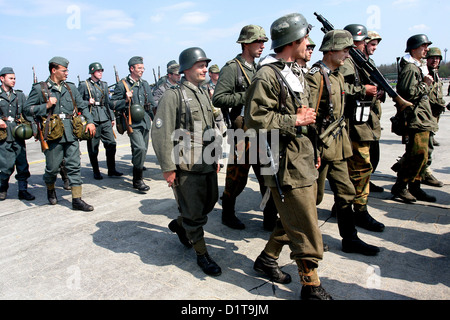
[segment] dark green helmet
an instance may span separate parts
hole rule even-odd
[[[406,52],[411,52],[411,50],[416,49],[425,44],[431,45],[432,43],[425,34],[419,34],[417,35],[411,36],[407,41],[407,47],[405,51]]]
[[[354,41],[363,41],[369,38],[367,29],[365,26],[358,24],[352,24],[348,25],[343,29],[348,31],[352,34],[353,40]]]
[[[145,115],[145,111],[143,107],[139,104],[132,104],[130,108],[132,120],[135,122],[139,122],[143,120]]]
[[[351,33],[349,31],[336,29],[331,31],[327,32],[324,37],[319,51],[324,52],[334,51],[338,51],[346,49],[346,48],[355,47],[352,37]]]
[[[17,139],[26,140],[31,138],[33,134],[33,131],[30,125],[22,123],[15,127],[13,131],[13,136]]]
[[[307,35],[312,27],[313,26],[309,25],[306,19],[302,14],[297,13],[293,13],[281,17],[273,22],[270,29],[272,44],[271,50],[272,49],[278,48],[303,38]]]
[[[93,74],[96,71],[100,70],[104,70],[101,64],[97,62],[96,62],[89,64],[89,74]]]
[[[256,41],[262,41],[267,42],[268,40],[264,30],[261,26],[253,25],[248,25],[243,27],[238,38],[237,43],[252,43]]]
[[[179,61],[180,67],[179,72],[181,73],[191,68],[194,64],[198,62],[205,61],[208,63],[212,60],[208,58],[207,58],[205,53],[201,48],[197,47],[191,47],[193,48],[184,49],[186,50],[182,51],[179,57]]]
[[[442,53],[440,49],[436,47],[431,47],[433,48],[429,48],[429,50],[427,54],[427,57],[425,58],[435,57],[439,57],[441,61],[442,59]]]

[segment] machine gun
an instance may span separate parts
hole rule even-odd
[[[397,110],[402,111],[408,107],[414,106],[411,102],[405,100],[395,91],[384,77],[372,62],[364,56],[364,55],[361,51],[354,48],[350,48],[350,55],[357,66],[365,70],[370,76],[371,80],[384,90],[393,100],[396,104]],[[321,22],[323,26],[321,29],[324,33],[334,30],[334,26],[326,19],[321,15],[315,12],[314,14],[317,18],[319,22]]]
[[[41,121],[35,117],[34,116],[35,124],[36,122],[37,133],[36,137],[39,141],[41,145],[41,151],[44,152],[49,149],[49,147],[47,142],[44,138],[44,137],[42,129],[42,121]],[[38,82],[34,66],[32,67],[33,73],[33,84],[37,84]]]

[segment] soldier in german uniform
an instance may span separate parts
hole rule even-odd
[[[156,87],[153,90],[153,96],[156,106],[166,90],[173,87],[178,85],[180,80],[181,76],[179,72],[179,64],[174,61],[172,61],[168,64],[167,69],[167,76],[165,77],[165,81],[164,81]],[[156,114],[156,108],[152,111]]]
[[[373,141],[379,141],[381,134],[381,130],[380,119],[377,113],[381,110],[381,104],[377,97],[377,88],[371,81],[369,76],[363,69],[358,67],[351,57],[345,60],[344,65],[340,68],[340,72],[344,77],[346,88],[345,116],[349,125],[349,132],[353,155],[347,159],[350,179],[354,185],[356,194],[353,203],[353,207],[356,225],[371,231],[380,232],[384,230],[385,226],[374,219],[368,212],[368,198],[370,191],[370,179],[373,169],[370,157],[370,149]],[[365,26],[357,24],[352,24],[343,28],[352,34],[354,44],[357,50],[364,52],[366,44],[365,40],[368,39],[368,33]]]
[[[173,188],[180,212],[178,219],[170,221],[169,228],[172,232],[176,232],[182,244],[194,248],[197,256],[197,263],[206,274],[216,276],[221,275],[221,269],[209,255],[204,238],[204,227],[208,221],[207,214],[213,210],[218,198],[218,182],[217,178],[218,166],[216,159],[206,151],[213,139],[207,139],[207,133],[213,132],[214,120],[212,105],[209,95],[201,86],[205,79],[209,60],[202,48],[194,47],[184,50],[180,55],[180,72],[184,74],[178,87],[168,89],[160,100],[157,113],[155,117],[155,125],[152,131],[152,141],[154,150],[160,164],[163,175],[169,186]]]
[[[241,44],[242,49],[242,53],[237,55],[234,59],[227,62],[220,72],[219,79],[213,95],[213,101],[214,107],[221,109],[228,128],[235,130],[240,129],[245,131],[245,125],[243,120],[243,116],[246,91],[251,83],[257,67],[254,59],[260,57],[264,48],[264,44],[268,39],[263,28],[255,25],[247,25],[242,28],[237,43]],[[231,148],[227,168],[225,187],[222,197],[222,223],[233,229],[244,229],[245,225],[236,217],[235,210],[236,199],[244,189],[246,185],[250,168],[252,167],[260,185],[260,190],[262,195],[266,194],[263,178],[260,174],[260,167],[258,163],[253,164],[249,164],[248,156],[249,142],[241,143],[243,145],[241,153],[245,160],[238,159],[236,154],[237,150],[238,141],[229,141]],[[264,212],[264,228],[272,231],[277,217],[277,213],[272,198],[267,202]],[[229,135],[229,139],[236,139]]]
[[[264,272],[274,281],[285,283],[291,282],[290,276],[279,269],[277,262],[283,244],[289,244],[292,258],[297,264],[302,285],[301,299],[332,299],[321,285],[317,270],[320,262],[323,258],[323,245],[321,232],[318,226],[317,211],[315,200],[317,187],[316,182],[318,176],[314,148],[307,126],[315,123],[316,114],[314,109],[308,108],[308,102],[304,95],[304,88],[297,75],[292,72],[292,68],[297,58],[305,58],[308,34],[310,27],[303,15],[295,13],[286,15],[274,21],[271,27],[272,50],[276,53],[261,61],[259,69],[246,93],[245,122],[249,129],[256,130],[260,135],[268,130],[267,143],[273,149],[278,142],[279,155],[274,154],[273,159],[280,159],[278,171],[264,173],[265,184],[270,190],[280,217],[263,251],[255,262],[254,269]],[[279,142],[273,135],[273,130],[279,131]]]
[[[322,202],[324,194],[326,180],[328,179],[335,201],[334,205],[336,213],[339,232],[342,238],[342,251],[352,253],[360,253],[366,255],[375,255],[379,252],[379,248],[365,243],[357,236],[352,206],[355,196],[355,188],[350,179],[347,161],[352,155],[352,148],[346,126],[346,121],[344,111],[344,105],[346,92],[344,78],[339,69],[349,57],[349,50],[354,45],[351,33],[346,30],[334,30],[325,34],[320,50],[323,54],[323,59],[315,63],[306,77],[310,88],[309,106],[317,111],[317,118],[316,125],[319,138],[319,152],[321,159],[321,165],[319,169],[317,200],[317,205]]]
[[[16,81],[15,73],[13,69],[9,67],[5,67],[0,72],[0,79],[1,83],[0,92],[0,201],[5,200],[9,186],[9,179],[16,168],[16,179],[18,183],[18,199],[30,201],[36,198],[27,191],[28,183],[27,181],[30,176],[29,167],[26,151],[26,144],[25,140],[31,138],[33,133],[31,125],[25,121],[31,122],[32,120],[23,113],[26,100],[25,96],[21,90],[14,89]]]
[[[403,111],[407,120],[407,128],[405,153],[398,163],[403,164],[397,167],[397,177],[396,182],[392,188],[391,192],[395,198],[399,198],[406,202],[414,202],[418,200],[430,202],[435,202],[437,198],[428,194],[421,188],[422,178],[425,172],[428,159],[428,147],[430,139],[430,132],[437,132],[438,126],[436,122],[433,118],[429,97],[434,81],[433,76],[429,74],[425,59],[432,43],[425,34],[418,34],[410,37],[407,41],[406,55],[400,60],[400,72],[397,87],[398,94],[415,105],[412,107],[408,107]]]
[[[136,56],[130,59],[128,63],[130,74],[116,84],[110,103],[113,110],[120,115],[120,120],[124,128],[128,124],[124,122],[132,120],[131,129],[128,134],[130,139],[132,153],[133,175],[133,188],[143,192],[149,191],[150,187],[146,185],[143,179],[143,175],[144,165],[148,149],[151,123],[152,108],[156,107],[151,90],[150,86],[146,80],[141,78],[145,70],[143,58]]]
[[[46,81],[34,84],[26,102],[25,110],[27,114],[33,117],[49,117],[54,118],[50,123],[46,121],[44,125],[46,133],[50,139],[50,129],[51,122],[57,123],[61,120],[63,128],[52,128],[52,132],[58,132],[62,129],[60,136],[48,141],[49,149],[45,151],[46,164],[45,173],[43,178],[47,188],[47,196],[50,204],[54,206],[57,202],[57,198],[55,188],[55,183],[61,164],[64,158],[72,193],[72,207],[74,210],[93,211],[93,207],[82,200],[82,185],[79,140],[75,137],[73,130],[72,121],[76,107],[83,115],[87,122],[86,129],[90,136],[94,136],[96,131],[94,122],[87,105],[83,100],[79,92],[74,84],[66,81],[68,74],[68,69],[69,61],[62,57],[54,57],[49,62],[49,66],[50,76]]]
[[[93,171],[94,179],[99,180],[103,179],[99,168],[98,159],[100,140],[103,144],[106,151],[106,159],[109,177],[122,176],[123,174],[117,171],[115,162],[116,144],[113,129],[115,125],[115,117],[113,112],[109,106],[109,98],[108,85],[105,81],[101,81],[104,69],[100,63],[94,62],[89,65],[89,70],[90,78],[80,83],[78,89],[83,99],[88,105],[96,126],[96,135],[91,139],[87,140],[87,147],[90,161]]]

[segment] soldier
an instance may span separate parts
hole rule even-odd
[[[400,72],[397,87],[397,92],[406,100],[415,103],[413,107],[407,108],[403,111],[407,120],[407,128],[405,153],[399,163],[403,163],[398,169],[396,182],[392,188],[391,192],[395,198],[399,198],[406,202],[414,202],[418,200],[433,202],[437,201],[435,197],[427,194],[421,187],[421,181],[425,171],[428,158],[428,147],[430,136],[430,132],[435,132],[438,126],[433,119],[429,96],[434,80],[430,74],[426,65],[425,59],[432,43],[425,34],[419,34],[410,37],[407,41],[406,55],[400,60]]]
[[[30,124],[24,123],[26,121],[32,122],[31,118],[26,117],[23,110],[26,100],[25,96],[21,90],[14,89],[16,81],[15,73],[11,67],[4,67],[0,72],[0,80],[1,84],[0,91],[0,201],[5,200],[9,186],[9,180],[15,168],[17,172],[15,177],[18,182],[18,199],[30,201],[36,198],[27,191],[28,184],[27,181],[30,176],[29,167],[26,151],[26,145],[25,140],[32,137],[33,132]]]
[[[382,39],[379,33],[372,31],[368,31],[368,38],[365,40],[366,42],[364,53],[367,59],[370,59],[375,66],[375,62],[370,58],[376,51],[378,46]],[[379,140],[375,140],[371,142],[370,149],[370,159],[372,166],[372,173],[375,172],[378,166],[380,157],[380,145]],[[372,110],[378,117],[381,121],[382,110],[381,107],[381,103],[384,103],[386,98],[386,94],[383,90],[379,89],[377,95],[377,102],[372,106]],[[376,185],[371,181],[369,181],[370,186],[369,188],[370,192],[375,192],[380,193],[385,190],[381,187]],[[379,109],[376,108],[379,107]]]
[[[346,125],[346,120],[344,114],[345,88],[344,77],[339,71],[349,57],[349,50],[354,45],[351,33],[346,30],[336,30],[328,32],[324,37],[320,50],[323,54],[323,59],[315,63],[306,77],[310,87],[310,95],[309,106],[317,110],[317,133],[319,137],[319,149],[321,160],[319,171],[317,199],[317,206],[323,200],[326,178],[334,194],[336,215],[339,231],[342,238],[342,251],[349,253],[360,253],[366,255],[375,255],[379,252],[379,248],[365,243],[358,237],[352,208],[352,204],[355,197],[355,189],[350,179],[347,159],[352,156],[352,149]]]
[[[323,257],[323,247],[322,236],[318,225],[317,210],[315,202],[317,173],[314,152],[314,146],[309,137],[308,125],[315,123],[316,114],[314,110],[307,107],[307,101],[304,96],[304,89],[297,76],[293,73],[291,68],[297,58],[305,58],[308,34],[311,27],[302,14],[294,13],[283,16],[272,23],[270,28],[272,44],[275,54],[269,56],[260,63],[260,67],[246,93],[245,114],[245,122],[249,128],[257,131],[260,135],[267,130],[268,134],[267,143],[273,148],[277,143],[279,147],[280,165],[278,171],[264,176],[265,183],[270,189],[280,217],[263,251],[255,262],[254,269],[264,272],[274,281],[284,283],[291,282],[290,276],[279,269],[277,262],[283,244],[289,244],[292,258],[297,264],[302,285],[301,299],[331,299],[330,295],[322,288],[317,271],[319,264]],[[273,130],[279,132],[279,142],[273,135]],[[278,159],[278,155],[274,155],[274,159]]]
[[[93,169],[94,179],[99,180],[103,179],[99,169],[98,158],[99,146],[101,140],[106,150],[106,158],[109,177],[120,176],[124,174],[117,171],[115,163],[116,145],[113,129],[115,125],[115,117],[113,112],[109,106],[109,100],[108,84],[102,80],[104,69],[100,63],[94,62],[89,65],[89,70],[90,78],[80,83],[78,89],[83,99],[89,106],[96,128],[96,135],[91,139],[87,140],[87,147],[90,161]]]
[[[177,234],[181,243],[188,247],[194,247],[197,257],[197,263],[206,274],[216,276],[221,275],[221,269],[209,255],[206,247],[203,228],[207,221],[207,214],[213,209],[218,197],[217,162],[204,154],[211,140],[205,139],[206,132],[214,127],[214,119],[211,101],[207,92],[202,89],[201,85],[205,79],[208,64],[211,60],[207,58],[205,52],[200,48],[194,47],[184,50],[180,55],[180,72],[184,74],[180,86],[168,89],[160,101],[157,113],[155,117],[155,126],[152,131],[152,142],[155,153],[160,163],[164,178],[173,189],[179,207],[180,215],[177,219],[170,222],[169,229]],[[201,160],[195,156],[198,152]],[[175,132],[175,138],[171,137]]]
[[[205,84],[204,83],[204,87],[210,95],[211,99],[212,99],[220,74],[220,70],[217,64],[213,64],[208,70],[208,72],[210,80]]]
[[[71,189],[72,195],[72,207],[74,210],[89,211],[94,211],[93,206],[89,205],[81,199],[82,193],[82,185],[79,140],[74,136],[73,127],[71,121],[75,112],[76,107],[82,114],[87,121],[86,130],[93,137],[96,131],[95,125],[87,105],[83,100],[79,92],[74,84],[66,81],[68,74],[68,69],[69,61],[62,57],[54,57],[49,62],[49,66],[50,76],[46,81],[34,84],[28,97],[25,108],[26,113],[34,117],[50,117],[53,121],[44,121],[44,126],[48,141],[49,149],[45,151],[46,164],[45,173],[43,179],[47,188],[47,196],[50,204],[53,205],[57,204],[57,198],[55,188],[55,183],[61,164],[64,158]],[[56,122],[57,126],[49,129],[49,125]],[[50,133],[57,133],[60,132],[58,136],[51,137]]]
[[[440,116],[445,110],[445,101],[443,97],[443,84],[439,76],[439,66],[442,59],[442,54],[440,48],[433,47],[429,49],[427,56],[427,65],[429,74],[433,77],[434,81],[429,95],[430,105],[432,113],[432,118],[436,123],[437,128],[438,126]],[[444,183],[435,178],[430,168],[432,161],[432,154],[434,150],[434,146],[440,145],[434,140],[435,132],[430,132],[430,138],[427,164],[423,178],[423,183],[434,187],[443,187]]]
[[[151,124],[151,109],[156,107],[151,91],[150,86],[146,80],[141,78],[145,70],[142,57],[135,56],[130,59],[128,63],[130,74],[116,84],[115,89],[110,102],[111,108],[117,113],[123,115],[119,118],[127,127],[126,121],[132,122],[128,134],[130,139],[132,153],[133,175],[133,188],[137,189],[140,191],[145,192],[150,189],[143,180],[143,170],[148,148],[149,139]]]
[[[227,62],[220,72],[219,79],[213,97],[213,103],[216,108],[220,108],[227,124],[228,128],[245,130],[245,125],[243,121],[243,106],[245,102],[245,93],[256,71],[256,66],[255,59],[260,57],[264,49],[264,44],[268,39],[263,28],[255,25],[247,25],[242,28],[237,43],[241,44],[242,53],[238,54],[234,59]],[[246,185],[250,168],[252,167],[260,186],[260,191],[263,196],[266,192],[266,188],[262,177],[260,174],[260,165],[257,163],[249,165],[248,156],[249,145],[247,141],[243,144],[241,153],[245,159],[245,163],[236,157],[238,141],[231,141],[230,139],[236,140],[233,136],[229,135],[229,141],[231,148],[227,168],[225,187],[222,197],[222,223],[233,229],[244,229],[245,225],[236,217],[235,210],[236,199],[244,189]],[[264,211],[264,220],[263,225],[266,230],[273,230],[277,215],[273,199],[270,199],[266,205]]]
[[[180,80],[181,76],[179,72],[179,64],[175,62],[177,61],[172,60],[174,61],[169,62],[167,66],[167,74],[165,78],[165,81],[161,82],[158,86],[153,89],[153,97],[156,105],[157,105],[163,94],[166,90],[173,87],[178,85]],[[156,107],[153,111],[154,114],[156,114]]]
[[[340,68],[340,72],[344,77],[346,88],[345,116],[349,125],[349,132],[352,150],[352,156],[347,159],[350,180],[354,186],[356,194],[353,203],[353,207],[356,225],[371,231],[380,232],[384,230],[385,226],[374,219],[368,212],[368,196],[370,192],[370,179],[373,169],[370,158],[370,148],[373,141],[379,141],[381,134],[381,130],[380,119],[378,114],[381,109],[381,104],[377,97],[377,87],[371,82],[370,77],[363,69],[358,67],[351,57],[345,60],[344,65]],[[364,52],[366,47],[366,41],[368,34],[366,27],[358,24],[352,24],[343,28],[352,34],[354,44],[357,50]]]

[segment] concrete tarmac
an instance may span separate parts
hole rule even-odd
[[[206,243],[211,256],[222,267],[222,275],[216,278],[205,275],[197,265],[193,249],[186,249],[168,228],[168,223],[179,215],[172,191],[164,180],[150,143],[144,174],[145,182],[152,188],[146,193],[141,193],[132,188],[131,149],[127,135],[117,135],[117,170],[124,172],[124,177],[112,178],[107,177],[105,153],[101,150],[99,158],[103,180],[94,180],[86,149],[86,142],[81,143],[81,155],[83,183],[83,199],[96,209],[92,212],[72,211],[71,206],[71,192],[64,190],[62,181],[58,178],[56,191],[59,202],[55,207],[48,204],[45,186],[42,179],[45,162],[39,143],[31,139],[27,142],[31,176],[28,189],[37,199],[30,202],[17,200],[17,182],[12,175],[7,199],[0,204],[0,300],[215,300],[222,301],[233,300],[274,301],[299,300],[301,288],[296,265],[290,258],[289,246],[284,248],[278,263],[294,280],[287,286],[271,282],[253,270],[253,262],[263,249],[270,235],[262,226],[263,217],[259,206],[261,199],[256,178],[252,173],[244,193],[238,199],[236,208],[239,217],[246,225],[245,230],[233,230],[221,224],[221,200],[210,214],[205,230]],[[437,198],[437,203],[420,202],[408,204],[392,200],[390,190],[395,181],[395,174],[390,168],[405,150],[400,138],[390,132],[390,118],[396,111],[390,98],[383,105],[381,149],[380,163],[371,180],[385,189],[383,193],[370,193],[369,213],[387,226],[383,233],[377,233],[358,228],[359,237],[369,243],[380,247],[381,252],[375,257],[343,253],[335,217],[329,217],[334,198],[328,186],[324,200],[318,207],[319,224],[325,242],[330,248],[320,265],[319,274],[324,287],[336,300],[448,300],[450,296],[449,256],[450,252],[450,111],[442,115],[436,139],[440,144],[434,151],[432,168],[435,176],[446,184],[443,188],[422,187]],[[224,186],[225,168],[219,174],[219,191],[221,196]]]

